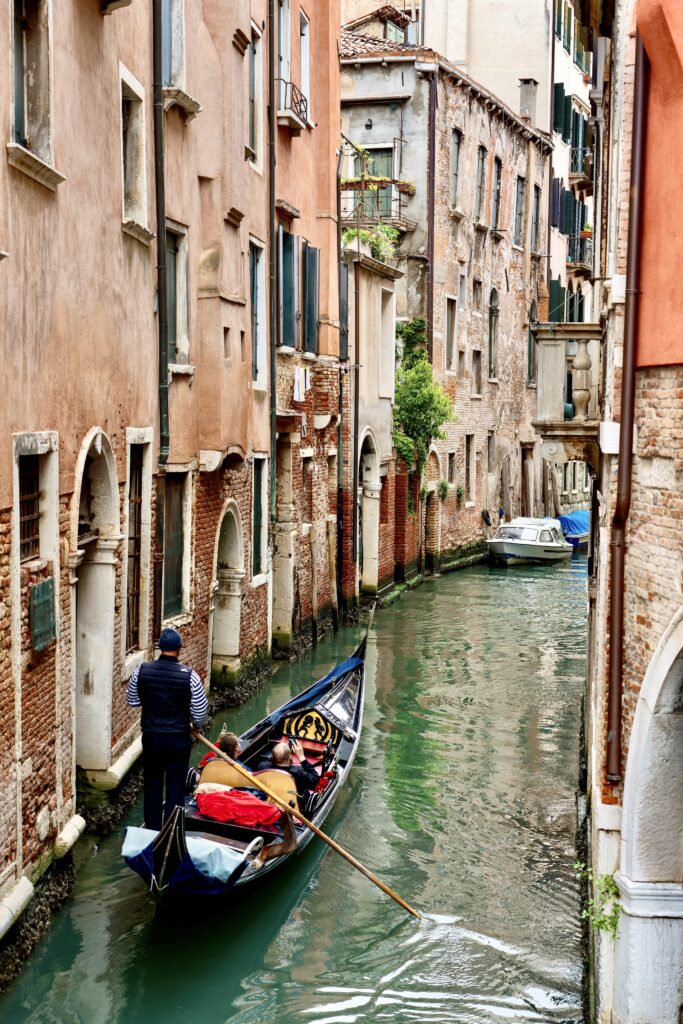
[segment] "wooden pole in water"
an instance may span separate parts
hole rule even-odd
[[[295,817],[360,872],[388,895],[405,910],[419,920],[423,916],[407,903],[360,862],[306,818],[298,810],[293,808],[284,800],[259,781],[258,777],[254,775],[231,758],[200,733],[194,731],[193,736],[234,768],[247,780],[249,787],[260,789],[278,806],[285,812]]]

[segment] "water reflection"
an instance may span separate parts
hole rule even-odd
[[[572,874],[578,719],[585,655],[585,562],[510,571],[477,567],[427,584],[376,619],[368,655],[364,732],[356,764],[328,822],[327,831],[430,917],[417,924],[324,846],[313,842],[297,860],[229,908],[198,908],[193,920],[157,916],[140,883],[120,861],[120,837],[81,844],[79,878],[73,898],[12,990],[0,1000],[2,1022],[112,1024],[306,1022],[317,1024],[353,1022],[579,1022],[580,958],[576,884]],[[358,631],[347,631],[296,665],[286,666],[248,705],[223,716],[239,732],[305,686],[353,648]]]

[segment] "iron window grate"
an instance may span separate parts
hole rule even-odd
[[[37,651],[41,651],[48,647],[51,642],[56,639],[55,598],[54,579],[51,577],[29,587],[29,619],[32,648]]]

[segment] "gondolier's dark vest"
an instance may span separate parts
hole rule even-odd
[[[179,662],[174,658],[161,655],[158,660],[143,664],[140,669],[138,679],[138,693],[142,702],[141,724],[143,732],[170,733],[181,733],[189,736],[191,697],[191,669]]]

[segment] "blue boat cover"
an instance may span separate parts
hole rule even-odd
[[[578,535],[588,533],[590,526],[590,516],[588,510],[578,510],[566,515],[561,515],[557,517],[565,537]]]
[[[213,894],[223,891],[244,860],[244,854],[224,845],[196,837],[186,836],[188,855],[182,860],[171,881],[171,888],[183,891],[188,894]],[[153,830],[130,826],[126,830],[122,854],[129,866],[139,874],[149,883],[153,875],[152,845],[158,833]]]
[[[353,655],[336,666],[324,677],[271,714],[268,719],[272,725],[277,725],[281,718],[297,709],[312,706],[322,699],[333,687],[336,682],[346,674],[363,665],[363,660]]]

